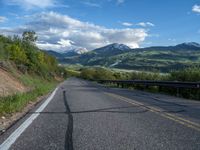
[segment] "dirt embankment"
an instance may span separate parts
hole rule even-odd
[[[1,67],[0,69],[0,97],[2,97],[15,94],[16,93],[23,92],[27,91],[27,88],[15,78],[8,72],[4,70]]]

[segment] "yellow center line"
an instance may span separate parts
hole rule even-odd
[[[163,112],[164,111],[163,109],[159,109],[151,106],[147,106],[143,103],[136,101],[132,99],[121,96],[116,94],[105,92],[103,93],[105,94],[112,97],[116,98],[120,100],[128,103],[132,105],[140,106],[141,107],[149,110],[150,111],[160,115],[161,116],[169,119],[179,123],[186,126],[190,128],[192,128],[198,131],[200,131],[200,124],[196,123],[191,121],[177,116],[169,113]]]

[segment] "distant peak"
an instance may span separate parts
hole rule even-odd
[[[107,46],[110,47],[111,47],[122,50],[129,50],[131,48],[124,44],[114,43],[109,45]]]
[[[200,47],[200,44],[195,42],[187,42],[177,45],[178,46],[182,45],[187,46],[189,46]]]

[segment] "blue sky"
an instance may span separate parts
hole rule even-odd
[[[133,48],[136,47],[143,47],[159,45],[173,45],[185,42],[200,42],[200,1],[196,0],[169,0],[167,1],[155,0],[79,0],[0,0],[0,33],[6,35],[21,34],[25,30],[35,30],[39,37],[37,44],[40,48],[47,49],[51,49],[59,51],[63,51],[76,48],[89,49],[89,50],[116,42],[125,44]]]

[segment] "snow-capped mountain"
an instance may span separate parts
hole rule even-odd
[[[100,48],[98,48],[92,51],[99,55],[106,56],[108,57],[109,56],[118,54],[126,52],[131,50],[132,49],[127,46],[123,44],[114,43]]]
[[[117,50],[115,49],[119,50],[123,50],[121,51],[126,50],[130,50],[130,49],[127,45],[116,43],[114,43],[109,45],[96,49],[95,50],[95,51],[102,50],[106,51],[111,50]]]

